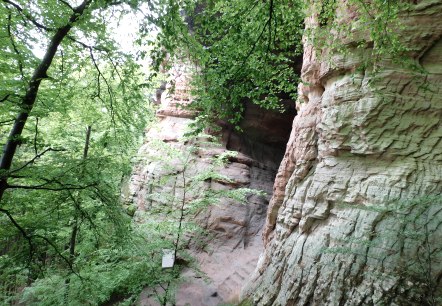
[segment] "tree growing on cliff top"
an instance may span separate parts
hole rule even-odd
[[[238,0],[190,0],[169,2],[164,7],[156,23],[161,30],[156,41],[157,47],[153,55],[157,68],[164,64],[165,55],[170,56],[171,60],[186,61],[195,66],[193,85],[195,99],[189,107],[199,112],[196,124],[196,133],[202,130],[209,124],[223,119],[237,126],[242,119],[247,103],[251,101],[266,109],[282,110],[281,105],[287,99],[295,100],[302,63],[303,42],[309,41],[315,46],[319,57],[323,49],[344,53],[354,48],[363,48],[373,45],[371,56],[365,59],[367,67],[375,65],[377,59],[388,56],[397,61],[404,61],[403,53],[407,51],[394,31],[400,24],[399,14],[407,10],[410,3],[379,0],[371,1],[369,6],[366,1],[354,0],[339,4],[334,0],[315,1],[293,0],[274,1]],[[362,34],[351,29],[354,20],[364,24],[366,33],[356,46],[346,44],[346,40],[353,41],[350,37]],[[344,15],[353,22],[345,22],[335,16],[339,13]],[[308,16],[312,17],[307,28],[304,22]]]
[[[234,1],[186,1],[167,6],[164,16],[160,16],[158,25],[161,29],[157,42],[160,47],[154,55],[154,63],[160,66],[166,53],[170,54],[172,59],[176,56],[196,65],[193,83],[195,99],[189,107],[198,111],[200,119],[204,118],[197,127],[198,132],[203,130],[206,125],[219,119],[226,120],[233,124],[239,124],[245,110],[245,101],[252,101],[267,109],[281,109],[281,100],[295,98],[300,67],[302,49],[301,39],[303,31],[303,2],[290,0],[276,1],[232,0]]]

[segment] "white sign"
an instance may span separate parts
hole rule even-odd
[[[163,249],[162,266],[163,269],[169,268],[173,268],[175,260],[175,251],[170,249]]]

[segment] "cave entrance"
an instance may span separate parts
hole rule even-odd
[[[230,150],[239,152],[249,156],[254,160],[277,171],[277,170],[285,152],[286,146],[290,136],[293,120],[297,113],[295,101],[288,98],[281,101],[284,111],[270,110],[265,109],[253,103],[246,103],[244,114],[244,118],[240,125],[242,132],[231,131],[225,140],[226,148]]]

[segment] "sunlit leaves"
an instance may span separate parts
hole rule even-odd
[[[40,86],[35,104],[19,137],[20,143],[11,169],[2,170],[1,175],[8,178],[6,192],[0,203],[0,246],[0,270],[5,271],[0,277],[0,298],[11,299],[21,294],[21,289],[30,284],[23,297],[26,304],[50,305],[64,303],[72,305],[84,301],[92,304],[105,301],[118,285],[132,291],[117,281],[101,292],[95,290],[105,278],[95,279],[87,273],[98,273],[100,269],[93,269],[89,264],[102,262],[102,269],[112,269],[112,263],[104,262],[107,251],[120,250],[124,242],[130,250],[136,243],[128,238],[132,232],[129,219],[120,204],[121,181],[131,170],[130,158],[134,153],[146,122],[150,120],[152,113],[147,101],[148,91],[140,85],[146,81],[138,63],[118,49],[108,27],[109,21],[128,13],[130,6],[110,1],[94,1],[94,5],[73,25],[73,29],[62,42]],[[17,1],[0,1],[0,20],[7,26],[0,29],[0,120],[1,146],[6,142],[15,117],[23,110],[20,106],[31,76],[48,48],[48,40],[58,28],[66,26],[75,6],[79,4],[74,1]],[[112,277],[119,273],[121,279],[125,270],[137,271],[142,255],[134,255],[133,259],[122,262]],[[80,287],[88,295],[76,296],[71,293]],[[91,127],[91,138],[86,138],[86,127]],[[133,286],[138,286],[147,280],[136,279]],[[121,258],[122,252],[116,252],[114,258]],[[54,284],[62,285],[54,291]]]
[[[246,101],[251,101],[269,109],[281,109],[281,95],[295,98],[298,79],[296,66],[302,49],[301,39],[303,26],[303,4],[299,1],[223,1],[185,1],[180,5],[170,9],[161,20],[160,27],[162,31],[158,37],[162,52],[167,51],[173,56],[195,63],[197,68],[194,74],[194,94],[196,98],[190,107],[198,111],[201,124],[196,128],[201,131],[206,123],[222,119],[236,125],[241,121]]]

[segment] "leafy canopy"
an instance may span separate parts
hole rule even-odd
[[[234,0],[230,1],[180,1],[166,7],[164,15],[160,17],[159,26],[161,30],[156,41],[160,47],[154,55],[154,62],[158,67],[164,63],[165,54],[178,61],[189,62],[195,66],[193,85],[195,99],[190,107],[198,111],[197,131],[203,130],[206,124],[220,119],[226,120],[235,125],[239,123],[245,110],[245,102],[251,101],[267,109],[281,109],[283,99],[294,99],[296,94],[300,56],[302,52],[301,40],[304,16],[302,1],[276,1]]]
[[[153,246],[146,243],[142,234],[122,208],[120,201],[121,183],[131,170],[131,157],[139,143],[142,130],[152,118],[152,109],[147,102],[149,92],[144,88],[145,77],[141,68],[132,55],[123,53],[112,37],[110,27],[138,6],[137,1],[20,1],[1,0],[0,5],[0,21],[5,27],[0,27],[0,143],[4,149],[1,156],[0,245],[0,300],[13,304],[21,296],[22,302],[31,305],[92,305],[105,302],[115,295],[136,296],[143,286],[157,281],[160,269],[158,262],[145,260]]]

